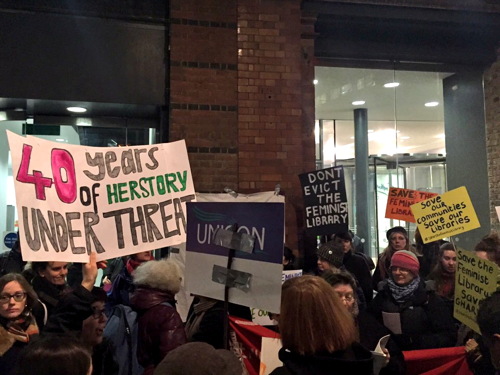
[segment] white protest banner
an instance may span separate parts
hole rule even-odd
[[[106,148],[71,145],[52,142],[33,137],[24,137],[8,132],[9,146],[11,150],[17,209],[19,213],[19,229],[23,260],[28,261],[53,261],[86,262],[91,251],[97,252],[97,259],[102,260],[178,244],[186,240],[186,202],[196,200],[186,147],[184,141],[163,144]]]

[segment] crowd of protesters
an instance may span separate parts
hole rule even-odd
[[[122,373],[120,367],[122,361],[110,339],[104,335],[109,316],[117,305],[130,306],[137,314],[137,358],[143,375],[184,374],[247,374],[241,359],[228,349],[224,329],[226,313],[251,320],[249,308],[196,295],[185,323],[177,312],[175,295],[179,292],[183,277],[180,266],[170,259],[155,260],[150,252],[144,252],[106,262],[96,262],[96,255],[92,252],[89,263],[78,265],[65,262],[41,262],[23,263],[18,243],[8,256],[3,257],[0,281],[0,373],[4,375],[51,374],[113,375]],[[403,351],[466,345],[471,370],[477,374],[492,375],[500,365],[500,293],[496,293],[481,303],[478,321],[482,335],[472,332],[453,318],[453,304],[457,255],[454,245],[445,241],[423,244],[417,231],[413,245],[404,227],[394,227],[387,231],[388,244],[375,263],[354,246],[355,235],[351,232],[337,233],[316,248],[317,269],[305,275],[287,280],[283,285],[280,311],[273,315],[277,321],[282,343],[279,358],[284,365],[275,369],[271,374],[373,374],[374,362],[373,352],[381,337],[390,335],[382,354],[385,358],[380,375],[406,374]],[[500,264],[500,238],[494,233],[483,238],[474,249],[478,256]],[[294,252],[284,247],[283,269],[293,269],[297,262]],[[106,270],[100,287],[95,286],[99,267]],[[72,271],[74,283],[68,284]]]

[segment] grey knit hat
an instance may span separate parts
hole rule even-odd
[[[341,267],[343,263],[344,253],[342,245],[334,241],[329,241],[319,247],[317,251],[317,256],[322,258],[329,262],[332,265],[337,268]]]

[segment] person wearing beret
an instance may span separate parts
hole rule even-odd
[[[379,256],[377,264],[372,277],[372,286],[374,290],[378,290],[378,283],[385,279],[389,276],[389,271],[392,255],[399,250],[408,250],[414,252],[414,250],[410,243],[408,233],[404,227],[397,226],[390,229],[386,232],[386,236],[389,243],[388,245]]]
[[[391,331],[391,336],[403,351],[412,350],[429,349],[454,346],[456,341],[456,328],[452,315],[448,313],[447,305],[442,298],[435,294],[432,288],[427,288],[425,282],[419,277],[419,261],[415,254],[406,250],[400,250],[395,252],[391,259],[389,277],[380,284],[380,288],[368,310],[383,324]]]

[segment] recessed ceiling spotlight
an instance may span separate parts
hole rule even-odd
[[[316,79],[314,79],[313,82],[314,85],[317,85],[319,81]]]
[[[366,104],[365,103],[365,101],[361,100],[357,101],[353,101],[352,104],[352,105],[357,106]]]
[[[383,87],[388,88],[392,88],[397,87],[401,84],[398,82],[389,82],[383,85],[385,86]]]
[[[428,107],[435,107],[439,105],[439,102],[435,101],[433,101],[425,103],[425,106]]]
[[[83,107],[67,107],[66,109],[71,112],[78,113],[83,113],[87,111],[87,109]]]

